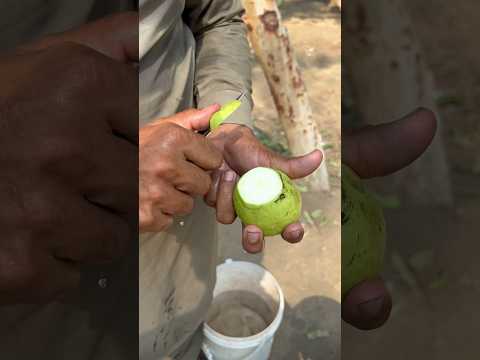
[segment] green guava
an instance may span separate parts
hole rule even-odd
[[[300,217],[301,213],[301,194],[287,175],[280,171],[264,167],[258,167],[249,171],[242,176],[238,182],[235,189],[233,199],[235,209],[237,214],[244,224],[249,225],[256,225],[262,230],[265,236],[271,236],[280,234],[286,226],[297,221]]]
[[[386,236],[384,215],[380,205],[365,189],[360,178],[347,166],[342,163],[341,193],[342,195],[341,206],[342,242],[342,281],[341,285],[342,291],[342,299],[351,288],[363,281],[378,276],[382,269],[384,258]]]

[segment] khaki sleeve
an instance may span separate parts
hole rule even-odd
[[[241,94],[245,94],[242,105],[226,123],[237,123],[251,127],[253,125],[251,115],[253,104],[251,93],[251,61],[250,50],[246,34],[246,27],[242,20],[242,16],[244,11],[240,0],[187,0],[183,18],[185,22],[193,32],[196,42],[195,96],[198,107],[203,107],[215,103],[223,104],[235,99]]]

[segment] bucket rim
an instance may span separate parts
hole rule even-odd
[[[236,349],[241,349],[250,347],[261,344],[263,342],[274,336],[280,325],[283,319],[285,304],[284,294],[278,282],[271,272],[267,270],[264,266],[252,262],[244,261],[235,261],[228,259],[223,263],[218,265],[217,267],[234,263],[238,264],[243,263],[262,268],[265,272],[269,274],[278,293],[279,297],[279,304],[277,312],[273,320],[265,329],[258,333],[247,337],[232,337],[224,335],[216,331],[207,324],[207,322],[204,322],[203,327],[203,332],[206,337],[217,345],[224,347]]]

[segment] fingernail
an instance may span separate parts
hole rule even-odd
[[[297,231],[293,231],[289,233],[289,237],[292,239],[297,239],[301,236],[302,232],[302,230],[295,230]]]
[[[235,178],[236,176],[235,172],[231,171],[227,171],[224,176],[224,180],[228,182],[232,182]]]
[[[261,238],[261,234],[257,232],[247,232],[247,240],[250,245],[257,245]]]
[[[357,305],[359,311],[364,318],[373,319],[375,319],[382,315],[384,304],[384,298],[382,295],[381,297],[361,303]]]

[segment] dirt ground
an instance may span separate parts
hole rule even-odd
[[[275,360],[335,360],[340,358],[340,178],[340,113],[341,43],[340,14],[320,1],[308,1],[288,0],[282,5],[281,10],[300,64],[310,97],[315,117],[324,138],[326,153],[332,188],[329,193],[315,194],[308,191],[303,193],[305,213],[302,220],[306,228],[306,234],[301,244],[289,245],[278,237],[268,239],[264,253],[254,256],[244,253],[240,244],[240,224],[222,227],[221,259],[245,260],[260,263],[268,269],[279,282],[286,297],[286,310],[284,320],[276,336],[271,358]],[[256,65],[253,71],[256,126],[268,135],[273,143],[286,143],[278,123],[274,105],[261,69]]]
[[[431,208],[401,208],[387,211],[388,241],[387,265],[385,275],[394,297],[394,306],[391,318],[385,327],[371,332],[357,331],[342,323],[342,359],[402,359],[463,360],[478,359],[478,347],[477,338],[480,321],[480,314],[477,310],[480,293],[479,231],[480,207],[480,124],[477,119],[480,108],[480,51],[477,38],[480,28],[478,17],[480,2],[472,0],[452,3],[446,0],[407,0],[418,34],[435,77],[439,94],[438,101],[452,178],[455,206],[447,209]]]

